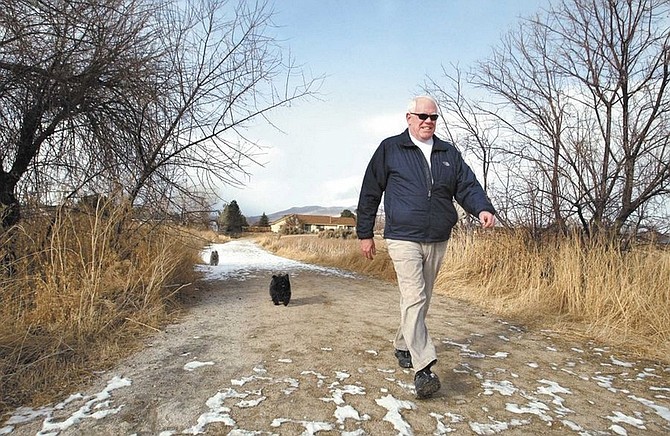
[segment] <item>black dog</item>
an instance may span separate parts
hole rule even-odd
[[[291,287],[289,278],[289,274],[279,274],[274,276],[273,274],[269,289],[271,297],[274,305],[278,305],[282,302],[286,307],[288,305],[291,297]]]
[[[213,250],[210,255],[210,265],[213,266],[217,266],[219,262],[219,256],[218,251],[214,250]]]

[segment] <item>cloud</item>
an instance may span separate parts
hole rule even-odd
[[[401,132],[407,127],[404,111],[393,111],[395,112],[382,113],[362,118],[359,123],[359,128],[364,135],[375,140],[374,147],[376,147],[381,141],[387,137],[392,136]]]
[[[321,183],[319,189],[324,205],[337,205],[345,207],[351,206],[357,204],[360,187],[362,180],[362,174],[359,175],[351,176],[325,181]]]
[[[264,166],[253,166],[248,169],[251,173],[242,189],[222,186],[219,191],[225,201],[235,199],[245,216],[257,216],[263,212],[272,213],[293,207],[314,205],[352,207],[357,204],[362,177],[372,153],[384,138],[400,133],[406,128],[403,110],[382,112],[373,110],[352,112],[348,106],[342,106],[333,116],[323,119],[314,115],[314,111],[297,110],[292,116],[284,119],[285,134],[265,127],[254,130],[263,149],[259,160]]]

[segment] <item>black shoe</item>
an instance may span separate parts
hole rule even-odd
[[[433,362],[423,369],[418,371],[415,375],[415,386],[416,394],[418,399],[425,399],[440,390],[441,386],[438,376],[431,372],[430,368],[434,362]]]
[[[396,349],[394,353],[395,356],[398,360],[399,366],[403,368],[411,368],[413,367],[411,359],[411,355],[409,351],[407,350],[400,350]]]

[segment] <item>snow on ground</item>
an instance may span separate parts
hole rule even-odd
[[[221,244],[214,244],[206,248],[202,253],[203,262],[208,265],[201,265],[196,268],[204,273],[207,280],[215,280],[230,278],[241,280],[261,274],[266,275],[268,270],[277,272],[306,270],[347,277],[356,277],[353,273],[337,269],[312,265],[274,255],[262,249],[253,243],[245,240],[237,240]],[[214,267],[208,266],[211,253],[215,249],[219,254],[219,264]]]
[[[444,435],[464,429],[464,424],[475,435],[490,435],[521,428],[537,418],[550,426],[556,421],[577,435],[625,435],[645,432],[649,415],[659,416],[662,428],[670,432],[670,386],[667,382],[670,368],[650,364],[638,370],[636,362],[624,361],[603,348],[592,347],[589,351],[605,360],[601,364],[607,371],[590,374],[574,372],[586,351],[580,348],[573,348],[564,352],[574,354],[574,360],[564,364],[539,362],[529,359],[523,366],[539,371],[542,365],[570,375],[593,391],[602,390],[618,396],[617,406],[633,412],[614,410],[604,418],[612,423],[606,431],[587,429],[572,420],[576,412],[565,404],[577,394],[549,377],[551,372],[541,372],[544,376],[534,381],[526,380],[523,388],[515,384],[520,375],[503,367],[509,352],[484,353],[473,348],[471,341],[440,338],[441,344],[456,349],[465,360],[452,369],[454,373],[469,374],[479,380],[482,397],[497,396],[507,399],[504,410],[520,417],[503,421],[496,419],[486,405],[480,407],[488,416],[488,422],[478,422],[452,412],[431,412],[427,415],[435,420],[434,435]],[[376,404],[386,410],[383,420],[388,421],[399,435],[413,435],[413,429],[403,416],[406,411],[417,409],[417,402],[393,397],[385,387],[372,393],[355,381],[355,375],[341,370],[328,375],[296,368],[294,376],[275,376],[265,366],[259,365],[249,369],[249,375],[230,381],[230,386],[220,389],[206,401],[206,411],[196,418],[190,427],[178,429],[164,429],[158,436],[170,436],[178,434],[204,434],[211,423],[222,423],[235,427],[234,409],[262,407],[267,397],[262,393],[271,386],[280,385],[282,395],[291,396],[304,384],[311,384],[324,391],[320,401],[334,404],[336,408],[331,421],[295,420],[277,416],[270,425],[281,435],[282,425],[290,422],[304,428],[303,435],[314,435],[321,431],[338,431],[345,436],[358,436],[367,434],[362,430],[344,431],[344,423],[350,420],[360,423],[371,419],[369,414],[355,408],[346,401],[354,396],[373,396]],[[73,395],[57,405],[35,409],[24,407],[17,409],[0,430],[0,435],[12,434],[16,426],[30,421],[43,420],[38,436],[55,436],[85,420],[99,420],[119,412],[124,405],[114,406],[113,391],[130,387],[133,380],[114,376],[100,393],[87,396],[81,394]],[[248,241],[233,241],[228,243],[211,245],[202,254],[203,263],[208,264],[211,250],[218,250],[219,266],[197,266],[211,280],[230,278],[241,280],[269,271],[317,270],[327,274],[355,276],[344,271],[310,265],[274,256]],[[495,380],[468,361],[499,360],[498,374],[509,375],[509,379]],[[389,382],[397,384],[411,397],[414,387],[395,378],[396,369],[378,368],[378,372]],[[659,381],[649,385],[647,397],[635,395],[621,385],[625,383],[644,383]],[[75,402],[83,404],[66,419],[54,419],[54,413]],[[193,360],[182,367],[185,372],[193,372],[216,363]],[[255,430],[235,428],[227,434],[233,436],[247,436],[263,434]],[[273,364],[294,366],[291,358],[278,358]],[[512,335],[523,331],[517,327],[500,321]],[[509,336],[499,335],[501,347],[510,342]],[[546,347],[546,352],[559,353],[558,347]],[[322,347],[321,352],[332,352],[333,347]],[[371,349],[365,351],[376,356],[380,351]],[[527,386],[535,384],[535,391],[529,391]],[[514,402],[511,397],[525,401]]]

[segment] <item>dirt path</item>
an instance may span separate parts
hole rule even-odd
[[[123,435],[223,434],[238,435],[296,435],[483,434],[573,434],[586,435],[669,434],[670,430],[670,366],[629,360],[614,351],[591,343],[567,343],[549,331],[527,331],[459,302],[436,295],[428,319],[438,353],[438,363],[434,368],[444,385],[435,397],[428,400],[415,400],[412,373],[398,368],[390,341],[397,327],[397,291],[394,285],[368,278],[283,266],[291,274],[293,297],[288,307],[272,305],[267,290],[272,270],[248,268],[243,274],[228,274],[229,278],[206,282],[206,288],[192,294],[189,313],[182,321],[153,336],[143,351],[132,356],[80,395],[41,410],[20,410],[0,428],[0,434]]]

